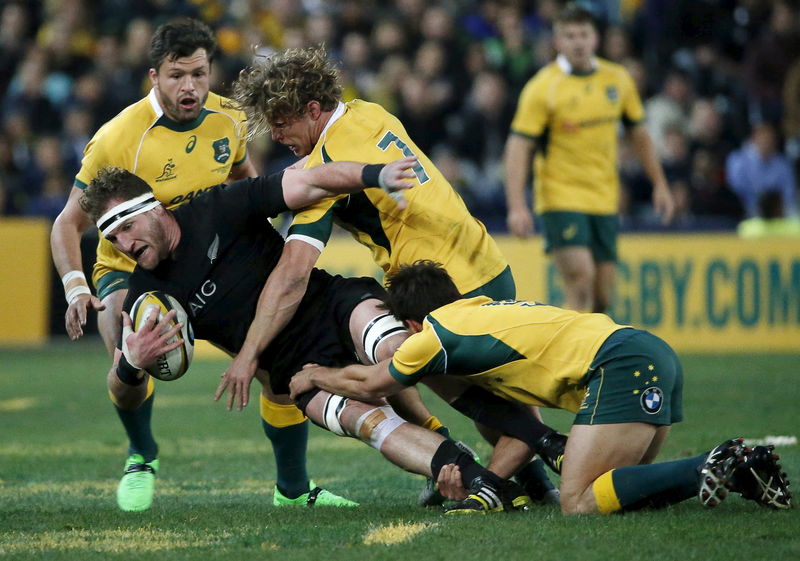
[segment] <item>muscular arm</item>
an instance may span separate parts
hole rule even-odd
[[[505,184],[507,207],[507,223],[510,231],[517,237],[526,237],[533,232],[533,218],[525,196],[525,188],[529,176],[532,160],[536,145],[533,139],[513,133],[508,136],[503,159],[505,172]]]
[[[248,404],[250,384],[257,368],[258,358],[263,351],[290,321],[305,293],[311,271],[320,254],[319,250],[304,242],[295,240],[287,242],[279,261],[267,280],[259,298],[255,316],[250,326],[244,343],[240,351],[224,374],[214,397],[216,401],[229,389],[227,404],[229,410],[236,404],[239,411]]]
[[[292,378],[290,385],[291,397],[294,398],[298,395],[316,387],[335,394],[363,401],[368,401],[396,394],[407,387],[393,378],[389,371],[390,358],[374,365],[366,365],[354,364],[341,368],[331,368],[314,365],[307,366]]]
[[[379,185],[365,185],[362,179],[362,173],[366,164],[354,162],[331,162],[305,169],[288,168],[284,170],[282,182],[285,203],[291,209],[298,209],[317,202],[323,198],[337,194],[358,192],[367,187],[375,187]],[[415,177],[411,168],[418,163],[415,157],[408,157],[385,165],[380,173],[380,182],[391,191],[410,188],[413,184],[408,181]]]
[[[82,233],[92,225],[91,220],[81,208],[79,202],[83,190],[73,186],[64,208],[55,220],[51,232],[51,249],[53,261],[60,277],[71,271],[82,271],[82,262],[80,245]],[[90,294],[82,294],[72,299],[65,315],[65,324],[68,335],[74,340],[83,335],[82,327],[86,324],[88,310],[93,309],[98,311],[105,308],[97,297]]]
[[[675,204],[660,162],[649,134],[643,124],[639,124],[628,130],[629,139],[632,149],[642,164],[645,171],[653,186],[653,203],[656,214],[661,217],[663,225],[671,222],[674,211]]]

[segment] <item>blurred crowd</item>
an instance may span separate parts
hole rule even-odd
[[[494,232],[506,229],[501,156],[519,92],[528,79],[552,59],[551,22],[562,2],[548,0],[4,0],[0,22],[0,215],[38,215],[54,219],[65,203],[85,145],[100,125],[149,91],[147,51],[151,34],[156,25],[179,15],[204,19],[216,31],[220,49],[213,67],[212,90],[225,95],[240,69],[277,49],[325,44],[331,57],[340,62],[347,100],[356,97],[380,103],[402,120],[415,142],[432,157],[472,209]],[[624,65],[634,76],[647,111],[647,124],[678,202],[677,228],[733,228],[741,219],[759,215],[764,193],[780,193],[778,212],[796,215],[796,170],[800,157],[800,5],[794,0],[597,0],[582,2],[595,12],[604,37],[598,55]],[[623,149],[620,164],[625,194],[621,214],[627,228],[657,228],[649,203],[650,187],[635,158]],[[251,143],[250,153],[259,172],[271,172],[294,161],[290,153],[264,136]]]

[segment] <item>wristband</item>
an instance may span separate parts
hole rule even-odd
[[[367,164],[362,169],[362,182],[365,187],[382,187],[385,191],[385,187],[380,183],[380,173],[385,166],[385,164]]]
[[[129,363],[125,356],[123,354],[119,360],[116,370],[117,377],[124,383],[131,386],[137,386],[144,382],[145,376],[138,377],[140,369]]]

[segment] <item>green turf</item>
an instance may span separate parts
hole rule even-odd
[[[524,514],[452,518],[414,505],[423,480],[391,466],[374,451],[353,440],[338,438],[315,427],[310,432],[309,471],[318,483],[362,503],[360,510],[278,509],[271,506],[274,466],[258,421],[257,400],[244,413],[229,413],[210,399],[225,363],[198,361],[183,380],[159,384],[154,414],[162,464],[154,507],[146,513],[122,513],[115,508],[114,491],[126,454],[122,431],[106,395],[104,378],[108,363],[98,342],[52,345],[43,350],[0,350],[0,559],[153,560],[201,559],[404,560],[452,559],[599,560],[800,560],[800,510],[773,512],[733,495],[718,508],[707,512],[694,500],[666,510],[607,517],[596,516],[565,518],[552,508],[538,507]],[[684,356],[686,383],[684,394],[686,421],[675,426],[660,459],[691,457],[730,436],[800,435],[800,376],[797,355],[731,356]],[[466,422],[429,397],[425,399],[455,432],[487,458],[489,452]],[[792,479],[800,482],[800,446],[780,448],[783,464]],[[564,431],[570,424],[570,415],[546,411],[547,420]]]

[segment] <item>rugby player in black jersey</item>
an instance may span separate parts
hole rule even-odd
[[[335,192],[350,192],[377,184],[390,189],[403,187],[415,159],[408,158],[377,167],[351,162],[335,162],[308,169],[288,169],[272,176],[243,180],[209,192],[170,212],[155,200],[149,185],[130,172],[114,168],[102,169],[81,197],[81,206],[97,224],[103,236],[137,262],[123,309],[128,310],[137,297],[148,290],[160,290],[175,297],[187,312],[197,338],[206,339],[233,354],[238,351],[257,312],[260,294],[281,254],[284,241],[267,220],[289,209],[301,208]],[[278,394],[287,394],[291,376],[309,362],[335,366],[355,362],[357,354],[363,354],[363,327],[386,313],[381,307],[383,288],[372,278],[345,279],[315,268],[297,313],[259,357],[258,379]],[[439,434],[404,421],[386,404],[363,403],[316,389],[298,396],[297,402],[313,422],[341,436],[351,436],[364,441],[401,468],[436,479],[443,465],[458,464],[465,486],[482,488],[495,510],[516,509],[530,502],[519,487],[484,469],[454,443]],[[134,385],[143,383],[149,375],[140,369],[154,363],[157,357],[181,343],[166,344],[181,325],[163,334],[153,319],[132,333],[130,317],[123,311],[125,355],[118,344],[112,368],[122,383]],[[379,341],[378,355],[390,356],[404,337]],[[174,317],[174,310],[167,315],[167,322]],[[309,503],[317,496],[311,492]]]

